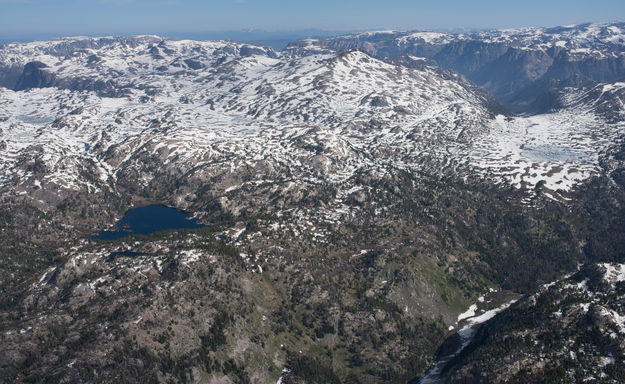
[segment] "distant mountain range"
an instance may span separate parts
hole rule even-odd
[[[558,90],[565,87],[581,87],[603,82],[610,82],[625,77],[625,23],[606,23],[602,24],[584,24],[565,27],[545,28],[528,28],[516,30],[500,30],[458,34],[427,32],[369,32],[336,37],[317,42],[322,46],[334,49],[360,49],[376,57],[384,58],[409,55],[431,59],[444,68],[453,70],[465,75],[468,79],[485,88],[515,110],[525,112],[544,112],[558,103]]]
[[[166,36],[171,39],[210,40],[230,40],[242,43],[268,46],[275,50],[279,51],[286,47],[290,42],[308,38],[323,38],[357,32],[344,30],[338,31],[315,29],[310,29],[275,31],[268,31],[257,29],[252,29],[248,30],[216,31],[184,32],[179,32],[159,33],[159,35]],[[61,37],[57,34],[35,34],[31,35],[0,36],[0,45],[16,42],[23,42],[47,40]],[[93,35],[89,34],[90,37],[99,37],[99,35]]]

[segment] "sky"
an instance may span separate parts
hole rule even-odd
[[[217,31],[263,30],[268,31],[290,31],[308,29],[347,31],[382,29],[411,30],[439,30],[509,28],[529,26],[553,26],[594,21],[625,21],[625,0],[566,1],[556,0],[493,1],[489,0],[323,0],[308,1],[298,0],[7,0],[0,0],[0,39],[14,39],[31,36],[112,35],[156,34],[171,36],[178,34]]]

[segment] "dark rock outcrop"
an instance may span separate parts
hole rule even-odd
[[[48,67],[43,63],[34,61],[36,62],[28,62],[24,67],[22,74],[15,85],[14,90],[19,91],[34,88],[44,88],[53,86],[56,80],[54,74],[49,72],[44,68]]]

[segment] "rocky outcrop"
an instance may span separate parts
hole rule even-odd
[[[22,74],[17,81],[14,88],[16,90],[24,90],[34,88],[44,88],[53,86],[56,80],[55,75],[46,70],[47,66],[43,63],[35,61],[27,63],[24,67]]]
[[[445,373],[432,382],[444,383],[557,382],[576,382],[597,381],[607,383],[619,383],[625,379],[625,344],[624,340],[625,328],[623,307],[625,303],[625,265],[612,263],[586,265],[578,272],[569,278],[544,286],[535,293],[526,297],[478,327],[470,343],[446,368]],[[445,348],[453,344],[458,336],[454,335],[441,348],[439,355],[445,353]]]

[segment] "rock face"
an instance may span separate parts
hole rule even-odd
[[[0,86],[6,88],[13,89],[18,80],[23,72],[23,66],[19,65],[15,66],[11,65],[7,65],[0,68]]]
[[[53,86],[55,82],[55,75],[46,71],[47,65],[41,62],[35,61],[34,62],[30,62],[25,65],[23,71],[14,88],[17,91],[35,88],[44,88]]]

